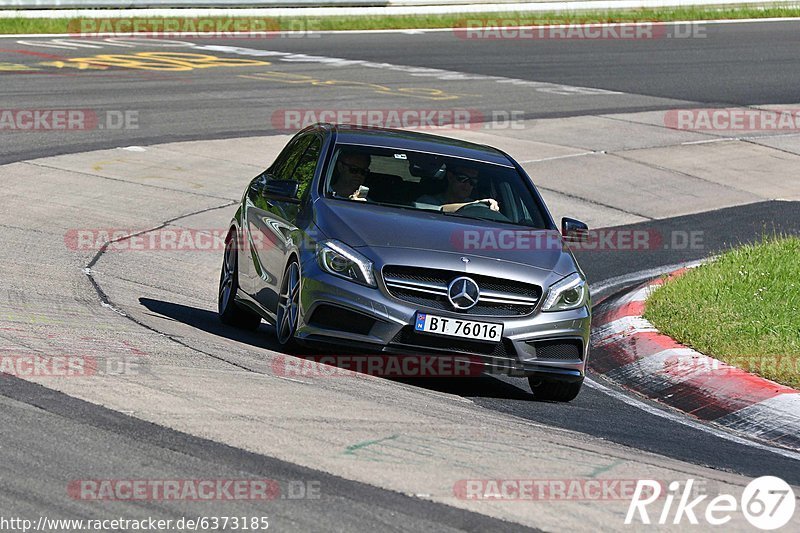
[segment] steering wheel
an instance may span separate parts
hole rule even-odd
[[[463,206],[454,212],[454,214],[458,214],[466,216],[471,216],[501,222],[511,222],[510,219],[498,211],[494,211],[485,203],[471,203]]]

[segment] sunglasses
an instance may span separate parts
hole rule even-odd
[[[469,182],[473,187],[477,186],[478,182],[479,182],[478,178],[474,177],[464,174],[454,174],[455,179],[460,183],[465,183]]]
[[[343,161],[339,162],[351,173],[356,174],[360,174],[366,177],[370,172],[369,168],[365,168],[348,164]]]

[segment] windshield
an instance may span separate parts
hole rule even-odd
[[[445,216],[454,216],[499,222],[537,228],[547,228],[546,217],[525,177],[521,176],[514,168],[460,158],[396,149],[341,144],[336,147],[334,160],[324,181],[325,196],[352,201],[435,212]]]

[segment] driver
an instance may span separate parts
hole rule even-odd
[[[479,180],[479,172],[477,168],[458,163],[452,166],[448,166],[446,173],[447,187],[442,193],[434,195],[429,194],[421,196],[416,200],[416,204],[420,204],[432,206],[440,206],[440,210],[444,212],[454,212],[467,205],[474,204],[484,204],[494,211],[499,211],[499,205],[497,201],[491,198],[487,198],[479,200],[472,200],[471,195]]]
[[[332,178],[331,189],[335,196],[343,198],[365,200],[354,195],[363,184],[370,171],[369,168],[371,161],[370,155],[362,152],[342,151],[337,160]]]

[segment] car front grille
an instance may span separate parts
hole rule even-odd
[[[437,309],[460,312],[469,315],[477,315],[503,317],[522,316],[532,313],[541,297],[541,288],[537,285],[499,278],[453,271],[404,266],[392,266],[383,267],[383,279],[390,294],[397,298],[417,305]],[[447,297],[447,287],[454,278],[466,276],[474,280],[480,288],[480,296],[476,305],[465,311],[454,309]]]

